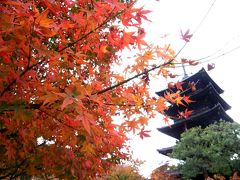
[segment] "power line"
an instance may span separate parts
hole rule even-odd
[[[221,57],[229,54],[239,49],[240,49],[240,45],[237,46],[233,48],[228,51],[222,53],[216,56],[211,57],[213,56],[211,55],[207,56],[196,60],[194,61],[197,61],[202,64],[205,63],[212,61]],[[183,67],[179,65],[180,63],[176,63],[174,64],[179,64],[174,66],[177,68]],[[193,66],[191,65],[185,65],[185,67],[188,66]],[[179,74],[178,76],[180,76]]]
[[[208,16],[211,10],[215,4],[216,0],[214,0],[211,5],[208,9],[207,11],[197,26],[193,32],[192,35],[191,40],[192,38],[196,33],[199,29],[205,20]],[[177,53],[176,56],[177,57],[182,51],[190,41],[189,41],[185,42],[185,43]]]
[[[196,33],[199,29],[205,20],[208,16],[214,5],[216,1],[217,0],[213,0],[212,4],[211,5],[208,9],[207,11],[197,26],[193,32],[192,35],[191,40],[192,38]],[[177,57],[179,55],[189,42],[190,41],[186,41],[179,51],[177,53],[175,57]],[[184,76],[184,78],[188,76],[186,71],[185,66],[183,63],[181,67],[183,68]]]
[[[233,48],[228,51],[224,52],[223,53],[218,55],[214,57],[208,56],[207,57],[196,60],[197,61],[201,62],[199,63],[204,63],[209,62],[213,60],[217,59],[228,54],[229,54],[238,49],[240,49],[240,45],[237,46]],[[206,59],[203,61],[201,60]]]
[[[214,0],[209,8],[200,22],[194,31],[193,33],[194,35],[201,26],[209,14],[211,10],[215,4],[216,0]]]

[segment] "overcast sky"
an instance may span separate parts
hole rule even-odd
[[[147,16],[152,22],[145,22],[144,26],[147,33],[147,40],[157,44],[170,44],[177,51],[183,46],[184,42],[180,37],[180,30],[186,31],[189,28],[191,33],[197,30],[190,41],[179,56],[192,59],[199,59],[210,55],[211,58],[204,59],[209,61],[199,65],[195,68],[187,68],[188,74],[195,73],[200,69],[207,66],[208,63],[215,63],[216,67],[208,73],[220,87],[225,91],[222,95],[226,102],[232,106],[232,109],[227,112],[234,120],[240,123],[240,112],[238,102],[240,98],[238,94],[240,89],[240,27],[239,23],[240,11],[240,1],[238,0],[179,0],[139,0],[139,5],[144,5],[146,9],[154,11]],[[160,116],[150,121],[149,128],[152,130],[150,138],[146,138],[142,140],[138,137],[134,137],[131,144],[135,158],[147,161],[140,169],[141,173],[147,176],[162,163],[168,160],[168,158],[158,153],[157,149],[163,148],[173,145],[175,141],[174,139],[162,134],[155,129],[163,125],[163,124]],[[166,87],[166,82],[162,80],[151,79],[151,90],[154,92],[162,90]],[[160,38],[166,34],[169,35],[165,38]]]

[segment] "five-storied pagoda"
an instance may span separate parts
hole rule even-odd
[[[204,128],[209,125],[221,120],[233,122],[232,118],[225,113],[231,108],[224,100],[220,95],[223,91],[213,80],[203,68],[199,72],[189,77],[184,78],[182,82],[182,86],[183,90],[181,95],[189,96],[193,102],[188,104],[178,105],[175,104],[170,106],[167,111],[165,111],[166,115],[170,117],[175,122],[170,126],[166,126],[157,129],[161,132],[179,140],[182,133],[188,129],[196,126],[200,126]],[[158,95],[163,97],[165,93],[170,92],[176,92],[177,90],[175,87],[170,89],[166,89],[156,93]],[[158,152],[164,155],[172,152],[172,147],[167,147],[162,149],[158,149]],[[189,116],[181,116],[179,114],[187,111],[192,112]],[[194,83],[194,89],[189,86]]]

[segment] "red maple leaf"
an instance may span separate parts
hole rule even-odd
[[[190,60],[188,61],[189,65],[196,66],[198,63],[199,65],[199,62],[194,60]]]
[[[169,77],[172,78],[174,78],[178,76],[178,75],[170,73],[169,72]]]
[[[193,92],[196,91],[196,84],[194,82],[190,82],[189,81],[188,86]]]
[[[187,107],[185,110],[186,111],[178,112],[180,116],[181,117],[186,119],[191,115],[193,111],[188,111]]]
[[[174,83],[173,82],[169,82],[168,85],[168,87],[169,89],[174,88]]]
[[[152,131],[148,130],[144,130],[144,128],[142,128],[138,135],[139,135],[142,140],[144,137],[150,137],[150,135],[148,133]]]
[[[175,84],[177,89],[183,91],[182,84],[183,86],[184,82],[178,82]]]
[[[163,119],[164,123],[168,125],[169,126],[171,126],[169,122],[169,119],[166,115]]]
[[[193,35],[194,34],[189,34],[189,28],[184,34],[181,29],[181,37],[185,42],[189,42],[191,38]]]
[[[68,98],[65,98],[61,106],[61,110],[62,110],[67,106],[73,103],[73,101],[74,103],[73,98],[66,97]]]
[[[181,62],[183,64],[188,62],[188,60],[184,58],[183,58],[182,57]]]
[[[215,68],[215,64],[213,62],[212,64],[208,64],[207,67],[208,72],[209,71]]]

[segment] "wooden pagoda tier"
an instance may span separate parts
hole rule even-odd
[[[170,136],[175,138],[179,140],[182,133],[188,129],[192,128],[193,127],[200,126],[203,128],[204,128],[213,123],[221,120],[221,119],[226,121],[233,122],[232,118],[226,114],[225,110],[223,108],[219,102],[218,104],[211,108],[207,108],[201,112],[195,113],[188,118],[186,119],[181,119],[177,121],[173,124],[169,126],[161,127],[163,128],[158,128],[159,131]]]
[[[175,104],[169,107],[170,108],[164,112],[175,121],[179,121],[179,112],[183,112],[186,108],[190,111],[192,111],[192,116],[197,115],[200,113],[204,112],[202,111],[207,111],[213,108],[216,104],[220,104],[221,108],[225,111],[229,110],[232,107],[226,103],[219,94],[210,81],[209,84],[205,87],[201,89],[197,89],[196,91],[192,92],[185,92],[184,95],[188,95],[192,101],[194,101],[195,102],[189,104],[185,104],[185,106],[181,105],[178,106]]]
[[[168,147],[156,150],[161,154],[162,154],[166,156],[171,153],[172,153],[172,151],[174,146],[170,146],[172,147]]]
[[[188,88],[188,84],[192,82],[195,82],[196,84],[196,89],[201,89],[205,87],[210,83],[211,83],[218,93],[219,94],[223,93],[224,92],[212,79],[205,70],[203,67],[200,71],[193,75],[189,77],[188,77],[181,82],[185,83],[182,85],[183,89],[187,90]],[[164,93],[167,91],[175,92],[178,90],[174,88],[170,89],[166,89],[155,93],[160,96],[164,96]]]
[[[189,104],[179,105],[170,105],[168,109],[164,112],[175,122],[172,125],[159,128],[157,129],[161,132],[179,140],[182,133],[188,129],[193,127],[200,126],[203,128],[218,121],[223,120],[233,122],[232,118],[225,113],[231,108],[224,100],[220,95],[223,91],[211,78],[203,68],[200,71],[193,75],[183,80],[183,85],[182,83],[183,90],[181,93],[182,96],[189,96],[191,101],[195,101]],[[158,150],[159,153],[166,155],[172,152],[172,147],[169,147]],[[170,89],[166,89],[162,91],[156,93],[157,95],[162,96],[167,92],[176,92],[177,90],[175,87]],[[187,117],[184,117],[179,114],[185,110],[193,112]],[[194,83],[196,88],[195,89],[189,88],[189,84]]]

